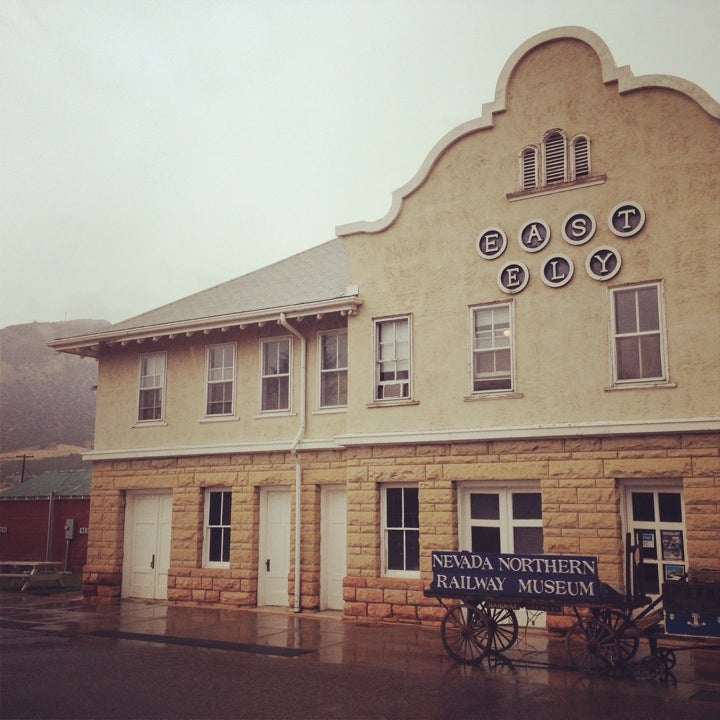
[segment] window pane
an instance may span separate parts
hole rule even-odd
[[[496,527],[478,527],[476,526],[471,528],[472,532],[472,552],[476,552],[497,553],[501,552],[500,545],[500,529]]]
[[[665,522],[682,522],[682,506],[680,493],[659,493],[659,509],[660,521]]]
[[[641,377],[640,368],[640,349],[637,337],[617,338],[617,367],[618,379],[635,379]]]
[[[389,530],[387,534],[388,556],[388,570],[405,570],[403,558],[404,554],[404,547],[403,538],[404,532],[401,530]]]
[[[338,359],[337,336],[323,336],[322,341],[322,365],[323,369],[333,369],[338,367]]]
[[[636,538],[636,545],[642,548],[642,552],[645,559],[657,559],[657,539],[655,531],[652,529],[641,529],[636,530],[635,534]]]
[[[496,494],[484,494],[471,494],[470,498],[471,510],[471,519],[486,519],[499,520],[499,496]]]
[[[218,492],[211,492],[209,495],[209,508],[208,521],[209,525],[213,525],[216,526],[221,524],[222,510],[222,493]]]
[[[541,493],[512,493],[512,511],[514,519],[542,519],[541,498]]]
[[[639,331],[646,331],[659,330],[658,293],[655,287],[639,289],[637,293],[639,320]]]
[[[404,502],[404,527],[409,528],[419,528],[419,522],[418,488],[403,488]]]
[[[635,291],[615,292],[616,331],[621,334],[637,332],[637,328],[635,298]]]
[[[231,508],[231,492],[226,491],[221,493],[220,493],[222,500],[222,519],[221,521],[223,525],[230,526]]]
[[[632,504],[633,520],[638,521],[654,521],[655,517],[653,497],[653,493],[632,492]]]
[[[222,551],[221,562],[229,562],[230,550],[230,546],[231,532],[230,528],[223,528],[222,533]]]
[[[640,354],[642,366],[641,378],[658,378],[662,377],[662,365],[660,349],[660,334],[643,335],[639,339]]]
[[[517,527],[513,529],[514,553],[542,554],[543,550],[543,531],[541,527]]]
[[[208,559],[212,562],[218,562],[222,561],[222,528],[212,528],[209,533],[210,537],[210,543]]]
[[[644,592],[647,594],[659,594],[660,590],[658,573],[659,565],[652,563],[644,565]]]
[[[405,532],[406,550],[405,569],[410,571],[415,570],[419,570],[419,531],[415,530],[409,530]]]
[[[402,526],[402,488],[388,488],[386,491],[386,525],[388,528],[393,527],[397,528]]]

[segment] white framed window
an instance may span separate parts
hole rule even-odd
[[[538,186],[538,152],[536,146],[526,146],[521,152],[521,188],[524,190],[533,189]]]
[[[383,573],[386,575],[418,577],[419,573],[419,490],[417,485],[389,485],[382,488],[381,510],[382,516],[382,535]]]
[[[162,421],[164,417],[164,402],[166,371],[166,352],[158,352],[157,353],[143,354],[139,356],[139,378],[138,411],[137,418],[138,422]]]
[[[324,408],[335,407],[347,407],[347,383],[348,377],[347,330],[332,332],[320,334],[319,350],[320,354],[320,407]]]
[[[569,141],[564,130],[556,128],[546,132],[538,145],[527,145],[520,150],[520,191],[551,189],[553,185],[567,184],[573,181],[592,180],[591,173],[590,139],[584,134],[577,134]],[[593,178],[598,182],[603,178]],[[569,189],[564,187],[558,189]]]
[[[459,499],[459,533],[460,549],[476,552],[497,553],[539,554],[543,551],[542,498],[539,482],[533,483],[517,483],[498,485],[465,485],[460,488]]]
[[[472,338],[472,393],[487,393],[512,391],[514,387],[513,376],[513,342],[512,309],[511,303],[489,305],[471,308]]]
[[[214,488],[205,490],[204,518],[203,567],[228,567],[230,559],[231,523],[232,495],[229,489]]]
[[[622,287],[611,289],[611,306],[613,349],[613,381],[616,385],[663,382],[668,380],[663,304],[661,283],[648,283],[643,285]]]
[[[567,160],[566,139],[564,133],[560,130],[552,130],[545,134],[542,142],[544,163],[544,180],[545,184],[552,184],[566,181],[567,177]]]
[[[585,177],[589,177],[591,173],[589,139],[584,135],[576,135],[571,142],[571,157],[572,179],[579,179]]]
[[[624,499],[626,532],[630,533],[632,542],[642,547],[643,559],[643,576],[637,579],[635,589],[652,597],[660,595],[662,583],[680,580],[688,570],[688,559],[686,545],[685,515],[681,481],[663,480],[626,481],[622,486]]]
[[[375,400],[397,400],[410,398],[411,364],[410,320],[408,316],[396,318],[379,320],[375,320]]]
[[[290,376],[291,354],[291,338],[286,337],[263,340],[261,346],[262,365],[261,370],[261,408],[262,412],[285,411],[290,410]]]
[[[211,346],[207,347],[207,377],[206,400],[206,416],[232,415],[234,411],[234,399],[236,348],[235,342]]]

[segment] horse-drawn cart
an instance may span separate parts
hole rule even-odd
[[[648,639],[651,653],[640,662],[646,674],[656,677],[669,672],[675,663],[675,650],[658,646],[658,638],[665,636],[663,626],[662,595],[652,602],[642,591],[642,548],[631,545],[628,537],[626,557],[626,594],[621,594],[598,579],[596,558],[585,556],[515,555],[443,551],[433,552],[433,582],[425,595],[439,600],[446,610],[440,629],[443,648],[456,661],[468,664],[480,663],[485,657],[501,655],[516,643],[518,635],[517,609],[553,612],[570,611],[575,621],[567,632],[565,640],[569,658],[575,667],[588,673],[602,673],[627,666],[637,653],[642,638]],[[715,604],[720,592],[720,583],[714,583],[714,588],[702,594],[706,619],[720,620],[720,603]]]

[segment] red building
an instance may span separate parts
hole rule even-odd
[[[0,561],[52,560],[64,563],[64,569],[80,573],[86,562],[90,497],[90,470],[78,470],[74,471],[51,471],[30,478],[0,493]]]

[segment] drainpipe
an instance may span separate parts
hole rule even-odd
[[[278,322],[298,339],[300,343],[300,425],[290,447],[290,451],[295,461],[295,573],[294,613],[301,612],[300,600],[301,594],[301,556],[301,501],[302,467],[297,448],[304,435],[306,426],[306,339],[302,334],[289,324],[284,313],[281,313]]]

